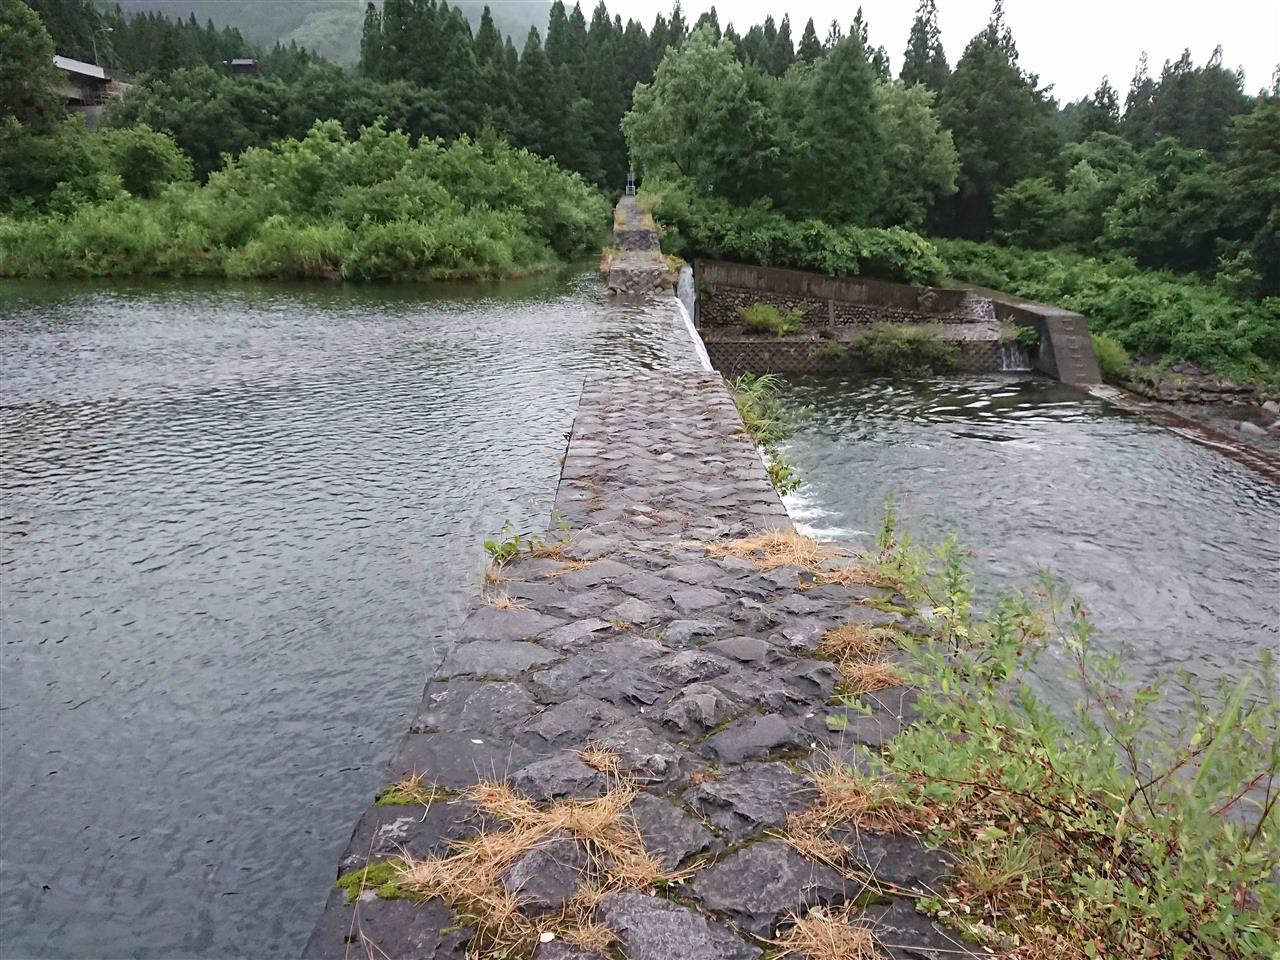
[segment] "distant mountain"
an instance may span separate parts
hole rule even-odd
[[[283,2],[279,0],[118,0],[118,5],[127,12],[153,12],[184,19],[193,14],[201,24],[210,19],[218,26],[228,25],[238,28],[248,41],[268,48],[278,41],[287,45],[292,41],[333,62],[350,65],[358,61],[360,38],[366,5],[364,0],[308,0],[304,2]],[[492,3],[491,10],[497,28],[511,37],[520,50],[531,25],[545,33],[551,0],[532,0],[524,3]],[[474,28],[479,24],[485,0],[461,0],[450,5],[462,10]],[[117,0],[94,0],[100,8],[110,9],[117,5]],[[381,0],[376,0],[375,6],[382,7]]]

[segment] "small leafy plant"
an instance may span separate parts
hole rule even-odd
[[[526,534],[517,532],[509,519],[504,523],[501,536],[485,540],[483,546],[495,566],[502,567],[514,559],[523,551],[531,552],[543,544],[543,538],[536,534]]]
[[[777,445],[790,433],[790,415],[780,400],[780,380],[772,374],[755,375],[745,372],[729,382],[734,401],[745,427],[762,451],[770,481],[780,494],[793,493],[801,484],[800,478],[779,450]]]

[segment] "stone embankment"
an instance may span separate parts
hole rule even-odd
[[[947,863],[912,836],[878,833],[835,820],[822,826],[845,842],[817,849],[795,841],[794,820],[820,803],[822,779],[846,764],[858,767],[911,718],[911,691],[889,687],[842,706],[840,670],[818,650],[833,629],[850,623],[887,628],[911,626],[886,587],[830,581],[814,563],[764,563],[726,548],[792,526],[721,377],[683,366],[645,376],[591,380],[584,389],[563,464],[551,535],[491,573],[388,770],[388,791],[364,813],[339,864],[348,889],[334,889],[306,950],[306,957],[532,957],[536,960],[750,960],[775,954],[797,918],[872,931],[886,958],[952,958],[968,952],[913,908],[917,896],[939,890]],[[352,871],[385,862],[394,865],[354,883]]]
[[[632,297],[640,297],[668,292],[672,284],[671,269],[659,249],[657,228],[652,216],[642,209],[635,196],[625,196],[619,202],[615,210],[613,246],[609,250],[606,286],[611,294]]]

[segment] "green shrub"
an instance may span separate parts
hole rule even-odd
[[[937,327],[912,324],[876,323],[865,332],[856,335],[843,345],[842,362],[869,373],[920,376],[954,371],[958,365],[958,348],[955,343],[942,339]]]
[[[348,139],[337,122],[317,123],[304,138],[246,150],[199,186],[188,181],[189,169],[168,138],[144,127],[111,131],[96,139],[81,132],[75,150],[91,142],[103,153],[72,165],[75,175],[52,189],[49,214],[0,219],[0,272],[7,276],[224,274],[239,277],[388,279],[497,278],[547,268],[558,259],[594,250],[607,220],[607,202],[595,189],[546,160],[492,138],[411,144],[406,136],[375,125]],[[0,125],[0,155],[21,144],[6,142],[12,127]],[[124,188],[150,197],[131,199]]]
[[[1035,944],[1035,957],[1156,957],[1236,960],[1276,956],[1280,945],[1280,887],[1274,882],[1280,839],[1280,692],[1270,656],[1256,666],[1241,664],[1242,679],[1193,700],[1172,723],[1152,709],[1164,700],[1164,681],[1136,686],[1121,672],[1119,657],[1096,650],[1095,631],[1080,604],[1046,573],[1032,591],[999,597],[987,617],[975,613],[967,553],[952,540],[930,553],[891,531],[882,549],[881,569],[915,605],[930,612],[935,638],[914,646],[910,682],[920,693],[918,721],[885,747],[885,780],[849,779],[848,791],[866,790],[876,812],[916,823],[954,859],[948,887],[921,904],[998,954]],[[1079,690],[1071,707],[1056,707],[1044,698],[1045,685],[1064,673]]]
[[[1111,383],[1122,383],[1128,375],[1131,362],[1129,354],[1121,344],[1106,333],[1091,333],[1091,339],[1104,381]]]
[[[810,270],[833,276],[861,275],[922,286],[937,282],[946,272],[931,242],[905,228],[870,228],[832,225],[814,219],[792,220],[772,208],[766,199],[741,208],[718,197],[699,195],[687,181],[647,179],[642,200],[648,204],[661,227],[663,252],[678,254],[687,260],[697,256],[754,264]]]
[[[1280,297],[1256,301],[1234,297],[1220,285],[1166,272],[1139,269],[1131,260],[1090,258],[1062,251],[1035,252],[958,240],[938,240],[937,247],[953,278],[1074,310],[1086,316],[1093,331],[1107,334],[1134,356],[1164,357],[1190,361],[1233,378],[1265,383],[1280,383]]]
[[[165,184],[192,180],[192,163],[167,133],[156,132],[143,123],[137,126],[104,131],[100,136],[103,140],[103,147],[112,169],[120,178],[125,190],[136,197],[153,197]]]
[[[803,327],[804,312],[802,308],[797,308],[784,312],[770,304],[756,302],[747,307],[739,308],[738,313],[749,330],[766,333],[780,337],[796,332]]]

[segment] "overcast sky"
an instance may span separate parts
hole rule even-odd
[[[1040,75],[1042,84],[1054,83],[1054,93],[1063,103],[1091,93],[1105,73],[1124,97],[1140,54],[1146,50],[1155,75],[1166,59],[1175,59],[1189,46],[1195,64],[1203,64],[1217,44],[1222,44],[1227,68],[1244,67],[1247,91],[1252,94],[1267,85],[1280,58],[1280,0],[1076,0],[1066,3],[1044,0],[1005,0],[1005,17],[1014,34],[1023,67]],[[794,39],[798,42],[806,20],[812,16],[821,38],[832,18],[839,19],[846,33],[860,0],[721,0],[715,4],[722,25],[731,21],[740,32],[770,15],[790,14]],[[918,0],[861,0],[873,44],[886,46],[896,76]],[[949,62],[954,66],[969,39],[987,23],[992,0],[937,0],[940,27]],[[610,11],[641,19],[648,28],[659,11],[670,12],[671,0],[611,0]],[[707,0],[684,0],[683,7],[691,23],[713,4]],[[582,3],[588,17],[595,0]]]

